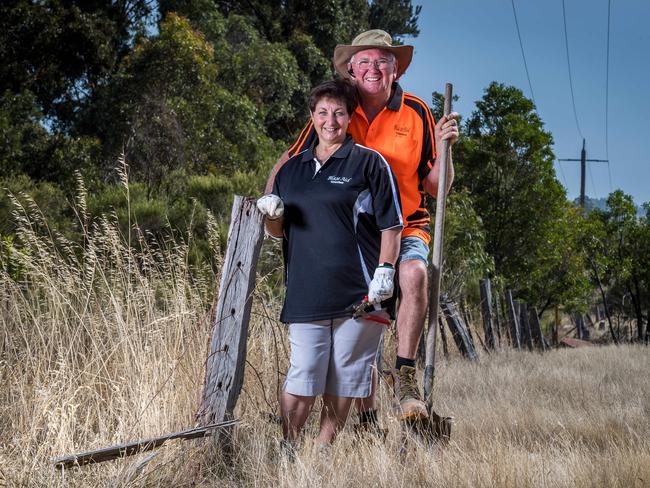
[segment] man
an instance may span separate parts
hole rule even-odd
[[[350,45],[337,45],[334,52],[333,63],[338,74],[352,82],[356,87],[360,103],[354,112],[348,131],[357,143],[371,148],[383,155],[395,173],[401,197],[404,221],[398,270],[400,294],[400,305],[397,320],[397,336],[398,340],[396,364],[397,376],[396,393],[399,403],[398,417],[402,420],[425,419],[428,414],[415,377],[415,358],[427,308],[427,260],[430,238],[430,217],[425,206],[425,192],[433,196],[437,194],[440,155],[435,150],[446,139],[452,144],[458,139],[457,113],[442,117],[436,125],[427,104],[420,99],[402,90],[397,81],[406,70],[412,59],[413,47],[406,45],[392,45],[392,36],[381,30],[369,30],[358,35]],[[266,193],[270,193],[275,175],[287,159],[309,147],[316,134],[310,122],[303,130],[297,141],[280,159],[273,169],[266,187]],[[376,424],[374,393],[359,405],[361,423]],[[448,176],[448,191],[454,176],[453,164],[449,158]]]

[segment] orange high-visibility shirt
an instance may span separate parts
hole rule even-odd
[[[400,192],[404,224],[402,237],[413,236],[419,237],[428,244],[430,240],[430,216],[425,206],[425,193],[422,183],[432,168],[435,160],[434,120],[428,105],[419,98],[404,91],[395,82],[394,92],[386,107],[369,124],[361,105],[357,106],[347,130],[357,143],[377,151],[387,160],[396,176]],[[288,152],[291,157],[310,146],[318,136],[310,120]]]

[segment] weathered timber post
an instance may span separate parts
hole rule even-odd
[[[491,284],[489,278],[480,280],[481,309],[482,313],[485,338],[487,348],[493,350],[495,347],[495,342],[492,319],[492,301]]]
[[[543,351],[545,350],[545,341],[541,329],[538,312],[535,306],[530,311],[530,315],[529,319],[531,333],[532,337],[534,343],[537,348]]]
[[[572,317],[574,325],[575,325],[575,337],[579,339],[582,339],[582,332],[581,328],[582,328],[581,318],[578,312],[574,312]]]
[[[494,295],[494,316],[495,320],[494,323],[499,347],[502,347],[501,326],[499,297],[498,293]]]
[[[457,311],[459,320],[464,325],[472,345],[475,345],[475,342],[471,326],[472,322],[471,315],[469,314],[465,299],[461,298]]]
[[[560,316],[559,307],[557,304],[554,308],[554,322],[552,332],[552,342],[553,346],[557,346],[559,343],[559,337],[558,337],[560,325]]]
[[[440,334],[441,338],[444,357],[447,358],[449,357],[449,354],[447,338],[446,332],[444,326],[444,322],[441,316],[439,316],[438,319],[438,323],[440,330]]]
[[[447,321],[448,326],[452,332],[452,336],[459,350],[464,357],[473,361],[478,360],[478,356],[476,352],[467,330],[461,319],[459,314],[455,307],[454,303],[445,296],[441,296],[440,306]]]
[[[521,343],[520,339],[518,318],[516,313],[511,290],[506,290],[506,304],[507,306],[510,324],[510,329],[511,343],[512,347],[519,349],[521,348]]]
[[[526,302],[521,302],[519,307],[520,329],[522,341],[528,348],[531,352],[533,349],[533,345],[532,338],[528,316],[528,311]]]
[[[591,335],[586,323],[584,319],[584,317],[589,315],[582,315],[581,313],[582,323],[582,332],[583,336],[582,339],[585,340],[589,340]]]
[[[255,283],[256,267],[263,238],[262,214],[257,210],[254,199],[236,196],[233,205],[226,252],[221,273],[221,280],[213,324],[210,352],[206,362],[206,372],[201,407],[197,415],[202,424],[219,422],[231,416],[234,409],[242,387],[246,357],[246,346],[253,291]]]
[[[598,326],[598,330],[601,331],[605,329],[605,320],[606,318],[604,313],[600,305],[596,304],[596,311]]]
[[[586,327],[583,314],[578,312],[574,313],[574,322],[576,326],[576,335],[578,339],[585,340],[589,340],[589,332]]]

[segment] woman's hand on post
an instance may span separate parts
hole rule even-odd
[[[283,216],[284,210],[284,205],[281,199],[277,196],[273,194],[267,194],[258,199],[256,203],[258,209],[267,219],[272,220],[276,220]]]
[[[394,280],[395,270],[393,266],[387,263],[376,268],[373,278],[369,286],[368,297],[368,302],[372,304],[379,303],[392,297],[394,289]]]

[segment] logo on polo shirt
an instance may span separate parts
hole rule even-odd
[[[331,183],[334,184],[338,184],[342,185],[350,182],[351,178],[347,177],[337,176],[330,176],[326,179]]]
[[[406,136],[408,135],[410,131],[410,127],[406,125],[405,126],[401,126],[396,124],[395,126],[394,124],[394,128],[396,135],[401,136]]]

